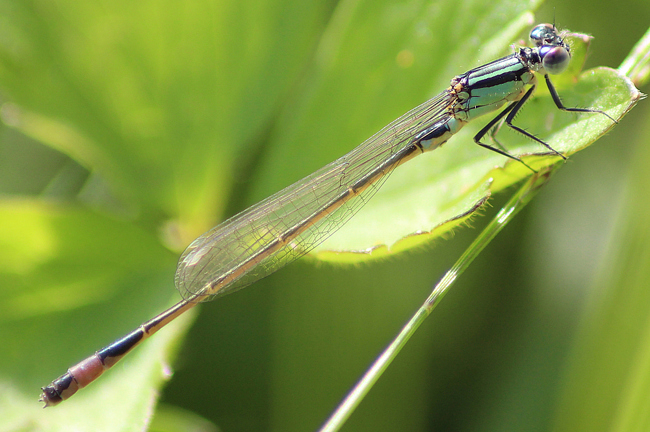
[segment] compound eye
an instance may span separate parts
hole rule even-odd
[[[542,67],[550,74],[560,74],[566,69],[570,61],[570,53],[563,47],[556,46],[554,47],[543,47],[540,51],[540,56],[542,59]]]
[[[532,29],[530,34],[530,38],[533,43],[537,46],[541,46],[552,42],[556,39],[557,35],[556,29],[550,24],[541,24]]]

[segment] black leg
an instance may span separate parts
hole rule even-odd
[[[509,127],[527,137],[541,144],[554,153],[566,160],[565,156],[537,137],[512,123],[517,114],[532,94],[536,86],[534,84],[524,95],[521,99],[510,104],[475,135],[474,140],[478,145],[514,160],[519,161],[534,172],[537,172],[519,158],[508,153],[495,137],[497,130],[490,132],[493,127],[507,115],[505,122]],[[568,108],[563,105],[557,92],[551,82],[548,73],[545,77],[546,83],[553,100],[558,109],[569,112],[598,113],[605,115],[615,123],[618,123],[613,118],[603,111],[597,110],[577,108]],[[500,148],[493,147],[480,141],[488,132],[493,140]]]
[[[566,160],[566,157],[542,140],[521,128],[512,124],[512,121],[521,108],[525,103],[531,95],[535,88],[533,85],[518,102],[517,101],[515,106],[510,112],[506,118],[506,124],[511,128],[516,131],[533,140],[541,144],[554,153]]]
[[[510,154],[504,149],[502,150],[498,148],[485,144],[480,141],[502,118],[507,114],[513,110],[518,104],[518,102],[514,102],[509,105],[501,112],[495,117],[484,127],[474,136],[475,143],[482,147],[517,161],[521,163],[535,173],[538,172],[524,162],[519,158],[515,156]],[[499,142],[495,140],[496,143],[501,147],[502,147]]]
[[[602,111],[598,110],[577,108],[569,108],[565,107],[561,101],[559,96],[550,79],[548,74],[546,74],[545,77],[546,84],[552,97],[552,98],[558,109],[569,112],[599,113],[604,115],[617,124],[618,122],[606,113]]]
[[[505,119],[501,119],[495,126],[491,128],[487,134],[490,138],[490,140],[494,142],[498,148],[502,150],[507,152],[507,150],[503,145],[496,137],[497,133],[498,134],[502,127],[505,121]]]

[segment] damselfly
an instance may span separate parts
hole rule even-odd
[[[553,25],[541,24],[532,29],[530,38],[534,46],[515,48],[514,53],[455,77],[446,90],[397,119],[349,153],[334,162],[217,226],[194,241],[180,257],[175,278],[176,286],[183,298],[179,303],[143,324],[134,331],[74,366],[42,390],[41,400],[48,406],[56,405],[90,383],[145,339],[200,302],[219,297],[242,288],[270,274],[316,247],[351,218],[378,189],[397,166],[419,154],[438,148],[469,122],[480,116],[507,106],[474,136],[474,140],[478,145],[525,164],[521,159],[508,153],[497,141],[497,148],[482,141],[485,136],[492,135],[501,121],[514,130],[535,141],[561,157],[565,157],[539,138],[512,124],[513,119],[536,88],[536,73],[542,74],[557,108],[564,111],[602,114],[614,121],[609,115],[599,110],[564,107],[548,76],[565,71],[570,61],[570,47]]]

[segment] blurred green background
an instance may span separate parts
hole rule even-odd
[[[179,299],[172,286],[176,257],[191,240],[216,223],[337,158],[407,110],[443,89],[451,77],[476,65],[479,44],[535,7],[537,2],[421,1],[333,2],[275,1],[179,2],[163,1],[60,2],[0,1],[0,195],[0,385],[0,430],[141,430],[148,420],[159,388],[163,396],[153,415],[154,430],[210,429],[190,411],[226,431],[316,429],[426,297],[432,287],[507,198],[507,193],[493,198],[481,217],[445,240],[382,260],[345,267],[304,259],[238,293],[202,307],[186,337],[181,335],[187,320],[162,331],[97,382],[59,407],[40,410],[37,390],[75,363]],[[648,430],[650,362],[647,218],[649,110],[643,101],[607,137],[572,158],[538,197],[485,251],[436,310],[345,426],[344,430],[443,430],[447,431]],[[580,1],[542,6],[535,14],[537,23],[556,20],[558,26],[595,36],[586,67],[618,66],[650,24],[650,4],[641,0],[626,0],[616,4]],[[161,368],[173,360],[173,379],[162,386]],[[412,63],[396,57],[406,47],[419,54]],[[465,56],[450,57],[450,47],[466,47]],[[448,146],[474,145],[453,140]]]

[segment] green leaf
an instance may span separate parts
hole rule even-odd
[[[194,2],[190,3],[117,1],[106,4],[0,2],[3,24],[0,39],[0,84],[5,102],[2,108],[3,121],[25,136],[3,129],[3,169],[13,162],[5,148],[17,148],[16,154],[29,153],[32,138],[69,157],[62,168],[52,153],[34,149],[30,166],[16,178],[6,177],[2,190],[16,190],[33,177],[45,177],[40,168],[51,161],[52,182],[71,180],[65,167],[80,165],[91,174],[78,196],[42,196],[19,200],[0,197],[0,255],[1,337],[4,349],[0,364],[0,379],[4,389],[0,411],[3,426],[10,424],[21,429],[140,430],[148,423],[176,344],[195,313],[188,314],[139,348],[99,380],[73,397],[75,401],[42,411],[38,402],[39,388],[65,372],[66,368],[139,325],[179,298],[172,288],[176,254],[165,247],[181,248],[222,217],[238,166],[246,165],[259,145],[256,138],[268,125],[308,59],[329,12],[327,2]]]
[[[221,218],[233,184],[235,158],[255,149],[252,145],[299,74],[317,36],[327,8],[327,3],[277,2],[136,2],[121,0],[106,8],[91,4],[81,5],[71,1],[37,7],[29,2],[0,2],[1,15],[11,17],[3,31],[5,44],[0,45],[0,80],[4,94],[17,106],[4,118],[23,132],[64,153],[108,181],[111,193],[120,198],[122,206],[150,218],[154,224],[169,219],[178,223],[181,248]]]
[[[76,403],[45,411],[37,409],[38,388],[65,372],[65,367],[91,354],[103,342],[107,344],[117,335],[125,333],[140,323],[139,312],[145,317],[157,312],[169,303],[169,296],[160,297],[161,292],[169,291],[175,256],[161,246],[156,238],[135,226],[81,208],[32,200],[4,200],[0,206],[0,237],[2,260],[0,271],[1,316],[0,335],[4,349],[0,361],[0,380],[8,391],[2,394],[3,418],[19,425],[29,421],[55,431],[54,425],[59,425],[60,431],[92,424],[105,424],[111,419],[117,430],[135,430],[129,419],[136,419],[143,425],[155,396],[151,389],[161,387],[175,342],[191,320],[192,314],[173,324],[171,328],[124,360],[124,367],[117,368],[97,383],[75,396]]]
[[[474,215],[491,194],[497,192],[529,176],[531,172],[523,165],[475,145],[472,138],[490,118],[476,120],[465,128],[441,148],[410,161],[397,169],[382,188],[356,216],[333,236],[315,249],[314,253],[318,259],[341,262],[353,262],[382,257],[422,244],[447,233]],[[517,124],[545,140],[555,149],[568,156],[588,146],[614,126],[612,120],[602,114],[579,114],[565,113],[557,109],[548,91],[540,91],[541,95],[528,103],[517,118]],[[559,79],[557,87],[567,107],[590,107],[607,112],[612,117],[619,120],[638,102],[640,94],[628,79],[611,69],[601,68],[577,75],[581,72],[573,67]],[[503,126],[500,136],[502,142],[513,155],[529,155],[523,159],[537,170],[556,162],[559,159],[542,146]],[[577,54],[576,63],[581,64],[589,38],[572,37],[571,43]],[[322,93],[327,94],[336,91],[323,83]],[[319,114],[319,123],[326,123],[328,119],[325,114]],[[321,105],[315,97],[308,102],[316,106]],[[328,120],[336,124],[334,117],[338,113],[332,113]],[[485,50],[495,50],[495,46],[486,46]],[[540,87],[546,87],[541,76]],[[354,68],[345,63],[341,68]]]

